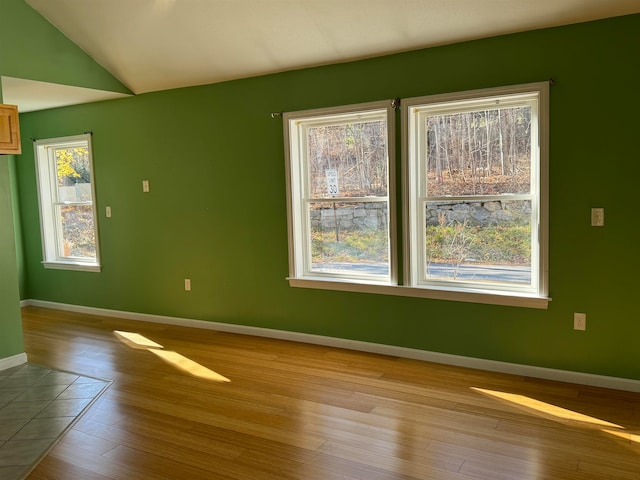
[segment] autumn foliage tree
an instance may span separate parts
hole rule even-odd
[[[91,179],[88,148],[84,147],[77,147],[73,148],[60,148],[55,150],[57,184],[58,188],[58,201],[59,217],[62,230],[64,255],[69,257],[92,258],[96,257],[94,220],[91,204],[92,200]]]

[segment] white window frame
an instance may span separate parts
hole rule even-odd
[[[401,100],[404,142],[403,157],[405,192],[404,207],[405,243],[405,284],[412,287],[457,292],[505,294],[546,299],[548,293],[548,108],[549,82],[537,83],[411,98]],[[428,280],[425,273],[426,255],[424,240],[426,232],[424,204],[429,198],[426,192],[426,176],[423,170],[425,149],[420,140],[423,136],[424,119],[430,114],[445,114],[482,109],[496,104],[517,106],[528,105],[532,110],[531,155],[531,189],[529,194],[496,196],[513,200],[528,200],[532,202],[531,226],[531,286],[501,285],[483,285],[479,283],[454,281]],[[452,200],[463,199],[472,200],[476,197],[451,197]]]
[[[286,169],[289,246],[289,282],[295,286],[301,286],[299,281],[303,282],[303,286],[310,286],[309,282],[326,286],[332,282],[378,285],[391,285],[397,283],[397,251],[395,211],[396,207],[395,172],[395,111],[390,100],[330,108],[283,113]],[[341,199],[350,202],[386,202],[388,210],[389,254],[389,275],[360,275],[353,273],[325,273],[311,270],[310,220],[307,206],[312,200],[309,193],[306,153],[306,131],[314,126],[353,121],[361,118],[376,118],[385,119],[387,123],[387,153],[388,191],[386,197],[361,197]]]
[[[301,172],[296,164],[295,129],[291,129],[291,122],[296,119],[352,112],[359,108],[391,108],[389,102],[383,102],[288,113],[283,114],[285,144],[289,249],[289,285],[294,287],[410,297],[542,309],[546,309],[550,300],[548,282],[548,182],[549,132],[549,82],[535,83],[405,99],[401,101],[402,167],[402,218],[396,218],[396,211],[395,136],[396,122],[394,112],[390,109],[388,120],[389,150],[389,193],[390,264],[391,274],[387,282],[378,283],[366,280],[310,275],[300,257],[304,244],[301,233],[307,220],[303,213],[298,199],[300,195]],[[416,272],[421,260],[417,251],[418,247],[417,236],[423,222],[415,212],[415,206],[411,207],[416,188],[409,156],[411,145],[408,110],[414,104],[449,102],[538,92],[538,140],[539,158],[536,172],[532,171],[538,203],[537,210],[536,234],[538,247],[535,262],[537,279],[535,289],[486,289],[473,285],[462,286],[427,284],[420,282]],[[398,253],[404,258],[402,284],[398,283]],[[397,240],[397,234],[401,228],[403,241],[401,253]]]
[[[98,219],[95,201],[95,186],[91,134],[38,140],[34,142],[34,148],[36,167],[43,255],[42,265],[46,268],[53,269],[76,270],[97,272],[101,270],[99,246],[98,225]],[[57,190],[55,149],[84,147],[88,149],[91,180],[92,201],[79,203],[83,205],[91,205],[94,222],[94,227],[96,256],[95,261],[89,261],[85,258],[65,256],[63,252],[61,228],[54,210],[58,204]]]

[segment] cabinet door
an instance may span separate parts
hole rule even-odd
[[[0,104],[0,154],[20,154],[21,150],[18,113],[17,106],[11,105]]]

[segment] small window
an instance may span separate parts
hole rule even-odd
[[[408,286],[476,292],[488,291],[539,296],[546,296],[547,246],[547,135],[546,131],[548,84],[544,83],[403,100],[403,117],[406,121],[407,200],[409,249],[407,257]]]
[[[390,159],[390,140],[393,136],[393,110],[389,102],[284,114],[287,166],[289,223],[290,277],[300,279],[317,279],[389,284],[395,281],[395,255],[392,194],[393,189],[389,182],[394,176]]]
[[[47,268],[69,269],[95,271],[100,270],[96,214],[91,143],[91,135],[76,136],[35,141],[35,151],[37,170],[43,246],[43,265]]]

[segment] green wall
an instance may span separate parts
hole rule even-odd
[[[126,93],[131,93],[126,87],[84,52],[22,0],[0,0],[0,17],[2,24],[0,31],[0,75],[19,78]]]
[[[560,369],[640,379],[640,324],[634,311],[638,271],[637,180],[640,176],[637,148],[640,15],[486,39],[367,60],[210,85],[141,95],[131,98],[22,115],[24,153],[17,169],[27,271],[26,298],[296,331]],[[553,299],[548,310],[541,310],[377,295],[290,288],[288,284],[285,177],[281,119],[272,119],[269,113],[547,80],[552,76],[557,82],[551,91],[550,202],[550,288]],[[97,273],[45,270],[42,265],[34,163],[28,139],[78,134],[92,129],[103,272]],[[606,207],[606,227],[589,227],[590,207]],[[587,332],[573,331],[573,312],[587,313]],[[150,180],[151,193],[142,194],[141,180]],[[192,292],[183,291],[183,278],[192,279]],[[104,206],[112,206],[113,218],[104,218]]]
[[[8,162],[9,185],[11,193],[11,210],[13,221],[15,252],[17,262],[18,278],[18,288],[21,300],[24,298],[24,294],[26,290],[25,265],[25,258],[23,249],[22,226],[20,219],[19,202],[17,186],[17,181],[16,160],[20,156],[7,156]]]
[[[15,77],[126,93],[130,91],[22,0],[0,0],[0,20],[2,24],[0,31],[0,76]],[[18,216],[17,167],[24,161],[22,155],[10,156],[0,156],[0,360],[23,352],[21,320],[19,303],[26,290],[26,279],[25,256],[23,251],[22,230]],[[33,150],[28,141],[23,144],[23,149]],[[0,90],[0,103],[3,94]]]
[[[0,360],[23,353],[22,330],[20,319],[19,284],[16,249],[14,231],[10,163],[14,161],[12,156],[0,155],[0,334]]]
[[[16,195],[14,187],[16,179],[15,174],[15,161],[14,156],[6,155],[0,155],[0,334],[0,360],[23,353],[22,330],[20,308],[20,294],[19,289],[20,281],[18,273],[16,241],[16,234],[19,223],[16,217]],[[2,90],[0,85],[0,103],[2,103]]]

